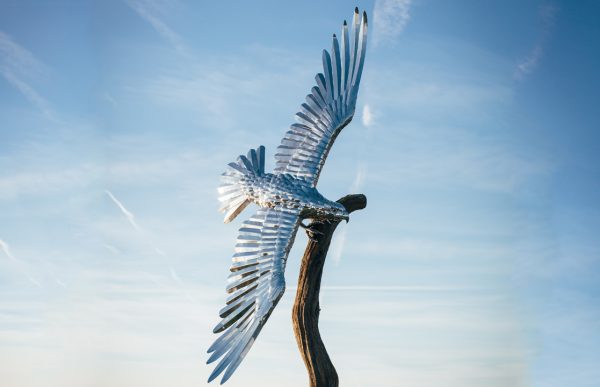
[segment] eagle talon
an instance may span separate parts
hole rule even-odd
[[[300,222],[300,226],[305,229],[307,235],[310,241],[317,242],[319,241],[316,239],[316,235],[324,235],[324,233],[316,229],[316,225],[320,223],[318,222],[313,222],[309,225],[305,225],[304,223]]]
[[[315,243],[316,243],[320,242],[318,240],[312,232],[312,231],[307,229],[307,235],[309,240]]]

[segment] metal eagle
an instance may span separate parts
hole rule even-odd
[[[355,8],[350,34],[344,20],[340,39],[334,33],[331,53],[323,49],[323,72],[316,75],[316,83],[297,114],[297,122],[290,126],[277,150],[274,173],[265,173],[265,147],[260,146],[239,157],[222,176],[222,183],[218,190],[222,213],[226,212],[224,222],[229,223],[252,202],[259,206],[258,211],[243,223],[239,231],[226,291],[230,294],[219,314],[222,319],[212,331],[221,334],[207,351],[211,354],[207,362],[220,361],[208,379],[209,383],[224,372],[221,383],[225,383],[235,371],[251,347],[285,290],[284,270],[287,258],[302,220],[307,218],[322,220],[348,220],[348,213],[341,204],[327,199],[317,191],[316,185],[326,158],[337,136],[353,118],[366,51],[367,19],[365,11],[359,21],[359,10]]]

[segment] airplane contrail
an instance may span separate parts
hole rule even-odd
[[[0,239],[0,249],[9,259],[18,264],[19,264],[19,270],[27,277],[29,281],[38,287],[42,287],[40,282],[38,281],[33,277],[29,274],[27,272],[22,266],[24,262],[16,258],[12,253],[9,246],[4,240]]]
[[[119,209],[125,216],[130,224],[138,231],[140,231],[145,241],[149,240],[145,234],[146,234],[136,222],[134,214],[130,211],[116,198],[112,192],[107,189],[104,192]],[[180,278],[174,268],[169,266],[171,277],[177,282],[182,282]],[[155,253],[164,258],[168,260],[170,259],[166,253],[157,247],[153,246]],[[114,252],[114,248],[110,248],[106,244],[105,247]]]
[[[133,213],[132,213],[113,195],[111,191],[107,190],[104,191],[107,195],[125,216],[130,224],[137,230],[138,230],[139,232],[140,228],[136,222]]]

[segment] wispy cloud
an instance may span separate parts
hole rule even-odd
[[[333,261],[336,265],[340,263],[344,252],[344,248],[346,244],[346,240],[347,230],[346,226],[343,222],[340,226],[334,240],[331,251],[331,256]],[[363,161],[359,161],[357,167],[355,176],[349,190],[351,194],[359,193],[363,186],[367,175],[367,164]],[[369,128],[373,123],[373,117],[369,104],[364,104],[361,120],[364,126]],[[364,149],[364,141],[361,145]]]
[[[367,167],[365,163],[364,162],[360,162],[357,167],[357,171],[353,182],[350,189],[351,193],[358,193],[359,190],[363,187],[364,183],[367,173]]]
[[[413,286],[405,285],[391,286],[369,285],[325,285],[320,287],[322,291],[354,291],[377,292],[431,292],[472,291],[477,289],[465,287],[437,286]],[[298,286],[288,286],[287,290],[296,290]]]
[[[36,267],[29,262],[22,259],[17,258],[12,252],[7,242],[1,239],[0,240],[0,251],[4,253],[16,266],[16,269],[22,273],[31,283],[40,288],[43,287],[41,283],[34,275],[30,274],[33,270],[35,272]],[[64,288],[67,286],[65,282],[51,272],[48,272],[49,276],[53,279],[55,283]],[[37,274],[41,275],[38,270]]]
[[[104,243],[106,244],[103,244],[103,247],[112,253],[116,255],[122,254],[121,253],[119,250],[119,249],[112,245],[108,244]]]
[[[374,11],[374,44],[377,45],[382,43],[391,42],[401,34],[410,18],[410,9],[412,0],[376,0]]]
[[[113,108],[117,106],[117,102],[112,95],[108,92],[105,92],[100,95],[100,99],[110,104]]]
[[[518,79],[522,79],[526,76],[534,71],[537,67],[544,54],[545,48],[552,33],[555,24],[556,16],[558,12],[558,8],[555,4],[546,3],[539,7],[538,15],[541,25],[541,29],[540,36],[537,42],[526,57],[517,64],[515,72],[515,77]]]
[[[338,231],[338,235],[335,237],[335,241],[332,247],[332,254],[331,254],[334,264],[340,264],[346,242],[346,235],[347,229],[343,223],[340,225],[342,229]],[[354,181],[353,182],[350,189],[350,193],[357,193],[362,188],[367,172],[367,168],[365,163],[361,162],[358,166]]]
[[[133,228],[139,231],[141,229],[140,228],[135,220],[133,213],[132,213],[115,197],[111,191],[107,190],[105,190],[106,195],[111,199],[111,200],[119,209],[126,218]]]
[[[13,69],[21,75],[25,74],[29,75],[38,74],[43,71],[44,65],[29,51],[15,42],[11,36],[1,31],[0,32],[0,53],[2,60],[2,64],[6,67]]]
[[[138,15],[152,26],[175,50],[181,54],[186,54],[187,50],[180,35],[179,35],[170,28],[165,21],[161,17],[162,9],[166,3],[149,0],[126,0],[126,2]]]
[[[9,174],[5,176],[0,176],[0,199],[11,199],[23,195],[36,195],[52,193],[74,188],[80,186],[84,186],[90,183],[98,170],[96,167],[89,165],[84,165],[76,168],[47,171],[26,171]]]
[[[297,100],[295,87],[301,84],[304,78],[312,78],[315,70],[306,64],[311,63],[304,57],[288,50],[267,50],[263,48],[251,47],[243,54],[259,60],[258,62],[234,56],[209,56],[196,60],[183,72],[177,71],[151,78],[143,77],[133,81],[131,90],[136,93],[135,98],[148,98],[150,103],[160,105],[165,108],[191,112],[193,121],[200,120],[203,125],[221,130],[226,129],[228,133],[239,128],[239,121],[233,117],[246,114],[247,119],[256,119],[255,108],[266,95],[278,93],[281,101],[287,101],[286,97],[294,91],[293,101]],[[281,107],[289,108],[289,102]],[[246,132],[238,131],[238,135]],[[289,58],[295,58],[291,63]]]
[[[41,283],[32,276],[23,268],[24,262],[16,258],[12,253],[8,244],[4,240],[0,239],[0,249],[10,260],[19,265],[19,270],[27,277],[30,282],[36,286],[41,288]]]
[[[422,144],[409,148],[396,160],[399,166],[411,166],[398,168],[387,165],[385,159],[380,159],[372,168],[378,172],[370,177],[373,181],[383,185],[394,185],[400,182],[417,186],[441,185],[455,188],[462,187],[471,190],[501,193],[511,195],[524,194],[531,185],[549,175],[554,169],[556,164],[552,161],[534,154],[530,155],[517,154],[504,145],[489,144],[481,142],[478,148],[464,146],[456,149],[450,149],[443,144]],[[430,154],[436,154],[439,158],[432,158]],[[394,180],[388,179],[391,175],[395,176]]]
[[[27,99],[31,104],[35,106],[48,118],[52,120],[57,120],[56,115],[47,100],[40,95],[31,84],[27,83],[25,79],[33,78],[44,72],[45,66],[29,51],[15,42],[13,38],[0,30],[0,72],[7,82],[9,83]]]
[[[18,260],[13,256],[7,243],[2,240],[0,240],[0,248],[8,258],[9,258],[15,262],[18,262]]]
[[[5,366],[1,373],[15,385],[37,386],[46,384],[68,386],[94,383],[95,375],[90,371],[99,365],[93,359],[88,363],[88,359],[105,356],[101,363],[119,367],[128,363],[140,365],[136,371],[127,370],[138,375],[146,375],[144,381],[136,380],[132,385],[158,386],[167,380],[160,377],[158,382],[150,369],[156,369],[156,361],[165,361],[182,366],[187,370],[177,370],[177,384],[185,384],[194,378],[194,384],[200,384],[209,375],[206,367],[198,368],[200,353],[211,339],[212,326],[216,320],[215,311],[221,306],[216,302],[222,291],[196,284],[189,289],[197,302],[182,297],[177,289],[155,285],[160,277],[145,273],[120,273],[118,269],[112,268],[105,271],[99,269],[79,272],[80,281],[73,283],[68,297],[61,296],[53,299],[50,291],[38,299],[31,300],[13,292],[0,303],[0,359],[4,364],[14,365],[15,372],[9,373]],[[20,365],[27,358],[52,366],[53,372],[43,373],[43,381],[38,377],[30,377]],[[68,370],[52,360],[57,351],[74,359]],[[112,384],[116,379],[112,378],[108,383]],[[201,376],[194,375],[201,371]],[[181,377],[182,372],[187,376]]]
[[[511,194],[522,194],[549,175],[559,161],[555,158],[550,160],[544,152],[536,149],[522,152],[500,135],[493,132],[484,133],[481,128],[496,125],[493,121],[505,114],[497,108],[510,106],[514,98],[514,86],[509,74],[501,77],[473,68],[466,75],[451,66],[443,68],[434,66],[406,64],[399,63],[394,69],[382,67],[371,73],[367,96],[370,106],[376,106],[381,113],[381,120],[398,131],[387,130],[385,136],[386,146],[369,155],[370,181],[381,185],[395,185],[399,183],[416,187],[434,186]],[[483,67],[492,62],[489,58],[477,58],[476,53],[466,52]],[[500,62],[504,65],[510,66],[509,62]]]
[[[365,127],[369,127],[373,125],[374,120],[374,116],[370,106],[369,104],[365,104],[363,108],[362,115],[362,122]]]
[[[160,159],[144,153],[133,154],[131,149],[123,149],[132,144],[128,143],[124,145],[114,145],[117,151],[127,152],[132,155],[129,159],[114,161],[82,163],[77,166],[68,166],[64,163],[59,163],[55,165],[40,165],[44,159],[40,159],[40,164],[35,168],[23,168],[18,165],[13,168],[5,168],[4,172],[0,174],[0,201],[14,199],[21,195],[34,196],[43,196],[88,188],[103,179],[109,180],[111,184],[127,185],[142,184],[159,181],[184,180],[181,176],[190,176],[209,165],[203,155],[190,152],[183,152],[178,148],[179,154],[175,156],[167,155],[167,151],[161,151]],[[30,159],[36,154],[46,153],[50,154],[63,152],[65,147],[33,147],[13,157],[26,157]],[[135,142],[136,146],[141,147],[139,142]]]
[[[153,251],[159,256],[168,261],[170,261],[170,256],[157,246],[152,242],[157,238],[152,238],[146,231],[142,229],[136,221],[134,214],[125,207],[121,201],[117,199],[111,191],[105,190],[106,194],[126,218],[128,222],[134,229],[140,233],[145,244],[151,246]],[[169,266],[169,272],[172,279],[178,283],[182,282],[176,270],[171,266]],[[114,253],[118,252],[112,246],[104,244],[104,247],[110,250]],[[191,297],[187,292],[186,297]]]
[[[505,104],[511,100],[514,93],[509,85],[498,82],[494,79],[487,79],[484,75],[477,81],[462,79],[454,74],[452,78],[448,69],[446,74],[437,69],[427,69],[423,73],[407,66],[406,71],[412,71],[410,78],[397,69],[383,68],[377,69],[378,73],[370,79],[370,86],[368,90],[368,97],[371,106],[377,106],[378,110],[383,111],[387,114],[392,106],[396,108],[393,112],[400,111],[415,114],[421,114],[423,110],[433,111],[446,113],[467,112],[473,117],[481,110],[482,106]],[[394,78],[393,83],[389,78]]]
[[[48,102],[30,85],[13,74],[10,70],[4,68],[0,70],[5,79],[12,85],[31,103],[35,106],[48,118],[53,120],[57,119],[54,113],[50,107]]]

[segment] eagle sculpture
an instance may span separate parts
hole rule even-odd
[[[221,384],[229,379],[248,352],[285,290],[284,268],[297,231],[303,219],[324,220],[348,220],[348,213],[343,206],[322,196],[316,189],[318,178],[327,156],[337,136],[353,118],[366,52],[367,17],[364,11],[361,19],[356,7],[350,31],[345,20],[339,38],[334,34],[331,52],[322,51],[323,72],[316,75],[316,83],[296,114],[297,120],[285,134],[275,156],[276,166],[273,173],[265,173],[265,148],[260,146],[239,157],[222,176],[222,183],[218,190],[222,213],[226,212],[224,222],[229,223],[251,203],[258,204],[259,210],[241,225],[226,290],[229,295],[219,314],[222,319],[212,331],[221,334],[207,351],[211,354],[207,364],[221,359],[209,378],[209,383],[224,372]]]

